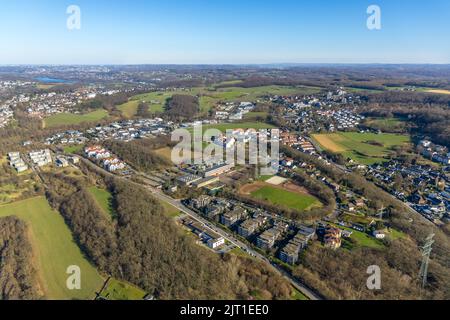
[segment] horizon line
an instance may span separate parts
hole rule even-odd
[[[299,63],[291,62],[275,62],[271,63],[58,63],[54,64],[50,63],[24,63],[0,64],[0,67],[32,66],[99,66],[300,66],[304,65],[327,66],[450,66],[450,63],[425,63],[419,62],[413,63],[391,62],[393,63],[381,62],[369,62],[365,63],[355,62],[342,63],[326,62],[322,63],[318,62],[303,62]]]

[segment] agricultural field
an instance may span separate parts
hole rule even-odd
[[[237,79],[233,80],[229,80],[220,82],[213,85],[214,89],[215,88],[222,86],[234,85],[239,84],[243,82],[243,80]]]
[[[56,84],[46,84],[40,83],[36,84],[36,86],[37,89],[46,90],[52,89],[54,87],[58,85]]]
[[[428,89],[424,90],[424,92],[428,93],[439,94],[450,95],[450,90],[438,89]]]
[[[354,87],[345,87],[344,90],[345,90],[352,93],[361,93],[365,92],[372,93],[380,93],[384,91],[380,89],[358,88]]]
[[[344,157],[349,158],[361,164],[367,165],[371,165],[375,163],[387,161],[392,152],[392,148],[396,146],[401,146],[410,143],[410,137],[406,135],[392,134],[357,133],[353,132],[342,133],[326,134],[319,134],[313,135],[313,138],[322,148],[331,152],[342,154]]]
[[[13,203],[8,205],[0,206],[0,217],[11,216],[15,216],[24,221],[31,227],[31,239],[34,250],[38,272],[39,281],[47,299],[53,300],[86,299],[94,299],[96,291],[100,290],[103,283],[103,279],[97,271],[85,258],[79,247],[75,243],[73,237],[62,216],[51,208],[44,197],[37,197],[26,200]],[[66,288],[66,283],[68,275],[66,272],[68,266],[78,265],[81,269],[82,274],[81,283],[81,290],[70,290]]]
[[[427,87],[418,87],[413,91],[418,92],[428,93],[437,94],[450,95],[450,90],[444,89],[439,89]],[[388,90],[393,91],[402,91],[407,87],[398,86],[400,87],[387,87]]]
[[[290,209],[301,211],[309,210],[315,207],[319,207],[322,205],[318,199],[313,196],[308,194],[306,190],[289,182],[284,183],[283,185],[272,185],[268,183],[259,181],[255,183],[243,186],[240,191],[241,194],[249,196],[255,199],[262,200],[274,205],[284,206]]]
[[[114,218],[115,216],[114,208],[112,206],[112,201],[113,197],[112,197],[111,193],[104,189],[103,189],[93,186],[88,189],[89,193],[93,196],[99,206],[109,218]]]
[[[130,300],[134,301],[143,300],[146,295],[146,292],[137,287],[133,285],[116,279],[110,278],[105,286],[99,295],[101,298],[114,301],[115,300],[125,301]]]
[[[305,95],[314,94],[320,92],[321,88],[314,87],[296,86],[279,86],[274,85],[270,86],[265,86],[249,88],[233,87],[223,88],[218,91],[221,92],[226,93],[229,95],[243,98],[244,97],[248,100],[254,100],[265,95],[282,95],[280,96],[289,95]]]
[[[108,111],[101,109],[103,110],[98,110],[85,114],[60,113],[60,114],[53,115],[45,119],[44,119],[43,123],[44,127],[55,127],[67,125],[75,125],[80,124],[86,122],[93,122],[101,120],[108,116]]]

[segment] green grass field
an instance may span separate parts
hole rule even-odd
[[[343,247],[347,249],[351,250],[358,247],[365,247],[373,249],[384,249],[385,247],[383,243],[379,240],[371,236],[366,233],[347,228],[339,227],[353,232],[351,238],[356,243],[354,244],[349,241],[344,239],[343,243]]]
[[[118,108],[122,113],[125,117],[130,118],[135,116],[137,112],[138,106],[141,102],[149,104],[149,111],[153,113],[163,113],[164,109],[167,99],[171,98],[174,94],[189,94],[189,92],[179,91],[168,91],[166,92],[154,92],[143,94],[137,95],[130,98],[128,102],[119,106]]]
[[[269,186],[265,186],[250,194],[255,198],[270,202],[270,203],[283,206],[300,211],[304,211],[321,204],[315,197],[308,195],[303,195]]]
[[[396,126],[401,124],[404,122],[400,119],[396,118],[371,118],[367,120],[367,124],[376,124],[386,126]]]
[[[98,205],[101,207],[105,214],[107,214],[109,218],[114,218],[115,216],[114,210],[111,202],[113,198],[111,194],[111,193],[106,190],[105,190],[94,186],[87,189],[90,193],[95,199]]]
[[[117,107],[122,113],[122,115],[128,118],[131,118],[135,116],[136,115],[138,106],[140,102],[136,100],[131,100]]]
[[[267,118],[267,117],[269,113],[267,112],[250,112],[246,114],[245,113],[244,118],[243,116],[244,120],[253,120],[259,118],[263,118],[263,119]]]
[[[370,118],[366,120],[364,124],[367,126],[377,130],[381,130],[383,132],[399,133],[406,132],[406,128],[407,122],[403,121],[402,119],[396,118]]]
[[[63,148],[64,152],[66,153],[73,154],[78,152],[82,150],[83,150],[83,145],[71,145]]]
[[[135,300],[133,301],[142,300],[146,296],[146,292],[137,287],[125,282],[116,279],[110,278],[106,286],[101,293],[100,296],[108,300],[119,300],[123,301],[130,300]]]
[[[301,293],[301,292],[294,288],[293,291],[293,293],[291,297],[292,300],[300,300],[305,301],[309,300],[306,296]]]
[[[97,110],[86,114],[82,114],[62,113],[50,116],[44,120],[44,127],[55,127],[67,125],[74,125],[79,124],[85,122],[93,122],[98,121],[107,117],[108,115],[108,111],[101,109],[103,110]]]
[[[214,85],[215,88],[221,86],[230,85],[234,85],[239,84],[243,82],[243,80],[235,79],[237,80],[233,80],[223,81]]]
[[[312,135],[313,137],[321,146],[323,148],[332,152],[340,153],[346,157],[362,164],[369,165],[380,162],[386,161],[386,157],[388,158],[392,152],[391,149],[396,146],[400,146],[410,142],[410,137],[406,135],[390,134],[358,133],[354,132],[340,132],[342,133]],[[370,143],[375,141],[377,144]]]
[[[198,96],[199,100],[200,112],[205,113],[215,107],[221,102],[231,102],[254,101],[263,96],[271,94],[276,95],[310,94],[319,92],[322,89],[314,87],[304,87],[278,86],[275,85],[271,86],[266,86],[250,88],[233,87],[223,88],[218,88],[214,87],[208,88],[203,87],[193,88],[188,91],[175,91],[153,92],[132,96],[128,102],[118,107],[122,112],[123,115],[130,118],[136,115],[138,105],[141,101],[149,104],[151,112],[163,112],[167,100],[175,94]]]
[[[51,208],[44,197],[38,197],[14,203],[0,207],[0,217],[11,216],[16,216],[20,219],[24,220],[31,228],[33,245],[40,279],[47,298],[53,300],[84,299],[94,299],[96,291],[100,290],[103,283],[102,278],[94,267],[86,260],[81,251],[74,241],[73,237],[62,216]],[[69,290],[66,286],[66,281],[69,275],[66,272],[67,268],[73,265],[79,266],[81,270],[81,290]]]
[[[164,213],[167,214],[165,215],[171,218],[175,218],[181,215],[182,213],[178,209],[166,202],[160,201],[162,202],[160,202],[164,209]]]

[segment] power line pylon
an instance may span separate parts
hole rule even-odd
[[[424,245],[420,248],[422,253],[422,262],[419,276],[422,281],[422,289],[426,287],[427,281],[428,269],[431,251],[432,251],[432,246],[435,241],[433,238],[434,238],[435,234],[431,233],[426,239]]]

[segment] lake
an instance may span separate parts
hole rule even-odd
[[[53,78],[45,77],[39,77],[34,79],[42,83],[70,83],[70,81],[62,79]]]

